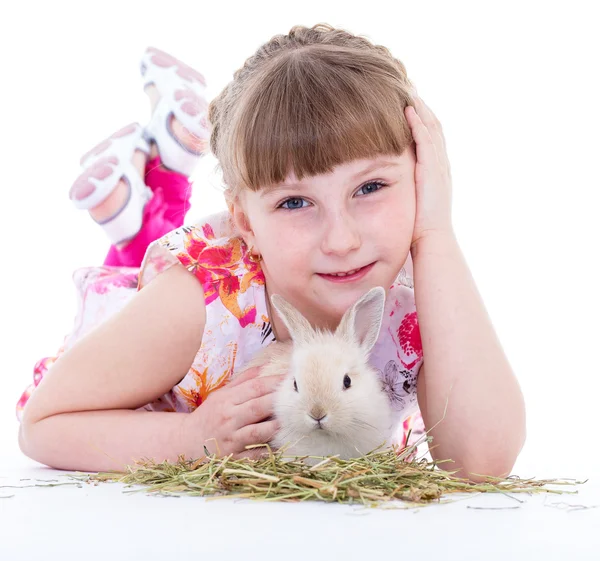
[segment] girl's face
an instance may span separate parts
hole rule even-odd
[[[280,294],[293,305],[316,327],[335,329],[344,312],[372,287],[381,286],[388,290],[408,257],[415,220],[415,154],[412,145],[400,156],[379,156],[375,158],[357,160],[337,166],[332,173],[308,177],[299,182],[292,173],[276,187],[253,192],[248,190],[243,192],[243,201],[233,207],[234,219],[247,244],[264,257],[261,263],[269,294]],[[350,271],[373,265],[361,278],[348,282],[337,282],[324,275]],[[278,316],[271,318],[281,339],[287,338],[287,332]]]

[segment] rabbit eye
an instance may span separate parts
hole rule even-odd
[[[349,388],[351,385],[351,378],[346,374],[344,377],[343,384],[345,389]]]
[[[295,378],[294,381],[294,389],[297,393],[298,391],[298,389],[297,384]]]

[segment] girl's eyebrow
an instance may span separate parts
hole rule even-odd
[[[401,162],[385,161],[378,161],[372,163],[354,175],[350,178],[353,182],[368,174],[373,172],[373,171],[385,169],[392,167],[397,167],[401,166]],[[287,184],[282,183],[277,185],[265,188],[261,190],[260,197],[266,196],[275,192],[300,188],[304,187],[304,185],[291,183]]]

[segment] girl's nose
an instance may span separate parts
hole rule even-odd
[[[323,232],[321,248],[324,253],[331,253],[340,255],[344,255],[354,249],[359,248],[361,243],[358,225],[355,219],[346,213],[339,212],[325,219],[323,226]]]

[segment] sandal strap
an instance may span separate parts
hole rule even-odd
[[[139,149],[146,153],[150,152],[150,145],[143,136],[143,128],[135,122],[109,138],[83,157],[81,163],[85,170],[77,179],[71,190],[70,197],[75,207],[79,209],[88,210],[103,202],[114,190],[121,178],[125,178],[129,182],[130,186],[138,191],[143,198],[150,199],[152,195],[151,189],[146,186],[138,171],[131,161],[135,150]],[[73,191],[81,191],[81,183],[89,189],[90,194],[79,199],[74,198]],[[132,131],[127,134],[118,136],[123,131],[132,126]]]
[[[128,241],[135,237],[142,227],[143,221],[143,215],[145,206],[152,197],[152,192],[148,187],[144,185],[139,175],[132,164],[129,165],[136,173],[131,173],[132,169],[126,169],[123,178],[128,185],[129,189],[129,196],[121,209],[114,215],[103,221],[96,221],[102,228],[109,239],[110,243],[114,245]]]
[[[162,164],[167,168],[189,177],[196,168],[199,160],[206,152],[204,151],[196,152],[188,148],[178,141],[171,127],[172,108],[166,98],[162,98],[158,103],[151,118],[146,127],[144,133],[147,140],[153,140],[156,144]]]
[[[135,122],[129,124],[113,134],[87,153],[82,156],[80,160],[80,166],[84,169],[91,167],[94,163],[108,155],[116,155],[131,159],[136,149],[148,154],[150,153],[150,146],[143,135],[143,128],[139,123]],[[133,145],[135,138],[135,144]]]
[[[161,96],[169,95],[178,89],[190,88],[199,96],[203,95],[206,88],[206,81],[203,75],[186,64],[165,52],[153,47],[148,47],[142,56],[140,64],[140,70],[144,87],[151,84],[156,86]]]

